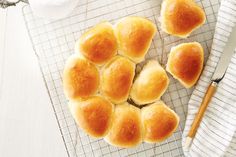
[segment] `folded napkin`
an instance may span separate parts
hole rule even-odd
[[[217,157],[220,156],[236,156],[236,54],[234,53],[228,68],[225,75],[224,79],[219,83],[217,91],[209,104],[192,144],[188,151],[184,146],[187,134],[189,131],[193,120],[198,110],[211,79],[220,57],[223,51],[224,46],[227,41],[231,31],[233,27],[236,23],[236,0],[222,0],[218,15],[215,33],[212,46],[212,49],[205,67],[196,87],[190,99],[188,106],[188,113],[184,131],[182,143],[185,156]]]

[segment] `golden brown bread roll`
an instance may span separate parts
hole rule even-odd
[[[164,0],[162,4],[161,13],[161,26],[164,31],[169,34],[185,38],[186,37],[194,30],[201,26],[201,25],[205,23],[205,19],[206,19],[204,11],[192,0]]]
[[[98,89],[100,80],[99,73],[95,65],[91,63],[87,60],[86,59],[82,59],[75,55],[73,55],[66,62],[63,74],[63,85],[65,94],[68,98],[73,100],[78,99],[83,99],[88,97],[95,93]]]
[[[157,30],[155,25],[150,21],[144,18],[138,17],[125,17],[118,22],[115,27],[115,32],[119,46],[120,54],[121,54],[127,57],[136,62],[140,62],[145,59],[144,58],[150,46],[152,39],[154,36]]]
[[[105,22],[97,25],[92,28],[83,34],[80,38],[76,44],[76,51],[78,51],[83,54],[83,56],[92,62],[99,65],[106,63],[109,60],[117,53],[117,43],[116,38],[114,34],[113,28],[111,24],[107,22]]]
[[[140,109],[135,107],[131,105],[126,102],[126,103],[120,105],[116,105],[115,111],[113,115],[112,124],[112,126],[108,134],[105,138],[106,141],[110,144],[114,146],[126,148],[130,147],[134,147],[142,142],[142,130],[140,113]]]
[[[151,103],[155,101],[160,99],[160,98],[163,94],[167,88],[169,83],[169,79],[165,71],[158,62],[159,61],[153,60],[151,60],[145,65],[137,78],[134,82],[134,83],[131,89],[130,95],[132,99],[136,104],[141,105]]]
[[[143,140],[147,142],[156,142],[164,140],[172,134],[178,125],[179,117],[162,102],[155,103],[140,109],[126,102],[129,95],[136,104],[142,105],[154,102],[162,96],[169,84],[169,80],[165,71],[157,61],[152,60],[147,63],[142,70],[132,86],[135,73],[135,63],[141,62],[144,58],[150,46],[152,40],[157,30],[154,24],[150,21],[144,18],[138,17],[127,17],[120,20],[116,25],[114,31],[112,26],[109,22],[100,23],[83,34],[76,44],[76,48],[77,54],[70,57],[66,63],[63,75],[63,83],[64,91],[69,101],[69,108],[77,124],[89,135],[98,138],[103,137],[110,144],[118,147],[127,148],[137,146]],[[167,68],[172,75],[189,86],[201,74],[196,72],[202,60],[203,63],[203,49],[200,55],[199,45],[195,43],[188,43],[187,46],[173,48],[169,58]],[[191,68],[184,69],[185,63],[190,65]],[[116,56],[118,47],[119,45],[119,53],[124,56]],[[95,95],[100,86],[99,92],[102,96]],[[96,65],[104,65],[103,67],[97,68]],[[101,80],[100,77],[100,68],[101,68]],[[113,103],[118,105],[114,107]]]
[[[203,49],[201,45],[200,44],[196,42],[191,42],[193,43],[184,43],[172,48],[168,59],[167,66],[166,70],[175,78],[180,81],[180,83],[184,85],[187,89],[193,86],[197,81],[201,73],[203,67],[204,55]]]
[[[112,119],[112,115],[114,110],[114,105],[105,99],[99,96],[93,96],[83,101],[72,101],[69,103],[69,107],[72,114],[76,122],[85,132],[91,136],[96,137],[98,138],[103,137],[107,134],[111,126]]]
[[[126,101],[128,97],[133,80],[135,73],[135,64],[128,59],[123,57],[117,56],[116,56],[109,62],[103,67],[101,78],[101,93],[111,101],[111,102],[116,103],[121,103]]]
[[[143,128],[143,140],[148,143],[153,143],[162,141],[172,135],[172,134],[176,129],[179,123],[179,118],[177,114],[163,103],[164,102],[160,101],[153,104],[146,106],[141,109],[141,116]]]

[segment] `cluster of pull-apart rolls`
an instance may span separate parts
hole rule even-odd
[[[88,134],[93,137],[99,138],[103,138],[110,144],[115,146],[124,148],[133,147],[143,142],[153,143],[163,141],[175,131],[179,123],[179,118],[177,114],[167,106],[160,99],[166,90],[169,84],[169,78],[164,68],[159,64],[157,60],[149,60],[138,75],[135,72],[136,64],[143,61],[157,30],[155,24],[145,18],[137,17],[125,17],[117,22],[114,26],[108,22],[104,22],[97,25],[90,29],[81,36],[75,46],[76,53],[69,58],[66,63],[63,76],[63,82],[65,94],[69,100],[69,108],[77,124]],[[187,88],[193,86],[197,81],[203,66],[203,49],[198,42],[181,44],[171,49],[167,65],[167,71],[183,84]],[[204,15],[201,9],[194,4],[191,0],[164,0],[162,8],[162,25],[167,33],[181,36],[185,36],[198,26],[202,21],[191,19],[188,15],[194,15],[195,10],[200,12],[197,16]],[[184,25],[185,31],[180,29]],[[185,20],[191,20],[189,23]],[[131,105],[130,102],[136,103]],[[183,16],[187,15],[186,19]]]

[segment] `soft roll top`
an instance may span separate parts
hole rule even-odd
[[[121,54],[127,57],[136,62],[140,62],[145,59],[144,58],[150,46],[152,40],[157,30],[155,25],[150,21],[144,18],[138,17],[125,17],[118,22],[115,27],[115,32],[119,45],[119,49]]]
[[[155,24],[145,18],[139,17],[127,17],[118,21],[115,26],[113,32],[113,27],[110,23],[106,22],[101,23],[90,29],[82,35],[76,44],[76,53],[67,59],[63,74],[63,86],[65,94],[69,101],[69,108],[76,123],[85,132],[89,135],[96,138],[104,138],[109,144],[117,147],[128,148],[138,146],[142,141],[151,143],[163,141],[172,134],[176,129],[179,123],[179,117],[161,101],[158,101],[166,90],[169,84],[169,79],[166,72],[158,62],[157,60],[149,60],[144,66],[140,73],[135,78],[135,73],[136,63],[143,61],[147,53],[153,38],[157,30]],[[186,87],[191,87],[197,80],[201,72],[203,64],[203,49],[199,43],[194,42],[192,43],[184,43],[172,48],[168,59],[167,70]],[[177,3],[181,0],[176,0]]]
[[[153,104],[146,106],[141,109],[141,116],[143,128],[143,140],[148,143],[151,143],[160,142],[172,135],[172,134],[176,129],[179,123],[179,118],[175,112],[168,107],[161,101],[160,101]]]
[[[128,59],[123,57],[117,56],[105,65],[102,71],[101,80],[101,93],[111,101],[111,102],[116,103],[121,103],[126,101],[128,97],[133,80],[135,73],[135,64]]]
[[[205,14],[203,10],[192,0],[164,0],[162,4],[161,13],[161,26],[162,28],[166,33],[181,37],[186,37],[194,30],[200,26],[204,23],[205,23]]]
[[[142,131],[141,124],[140,109],[133,106],[127,103],[125,103],[120,105],[116,105],[115,111],[113,115],[112,127],[111,128],[108,134],[105,138],[106,141],[110,144],[114,146],[126,148],[136,146],[142,142]]]
[[[108,22],[104,22],[97,25],[92,28],[82,35],[76,45],[76,51],[78,51],[83,54],[83,56],[92,62],[100,65],[105,63],[113,57],[117,52],[117,42],[114,34],[112,25]]]
[[[75,55],[72,55],[67,61],[64,69],[63,78],[63,83],[65,95],[70,99],[82,99],[86,98],[90,96],[96,92],[99,86],[99,73],[95,65],[94,65],[87,60],[86,59],[82,59]]]
[[[99,96],[94,96],[84,101],[72,101],[69,103],[69,107],[72,114],[76,122],[85,132],[91,136],[96,137],[98,138],[103,137],[107,134],[111,126],[113,110],[114,110],[114,105],[105,99]]]
[[[155,101],[160,99],[160,98],[164,93],[167,88],[169,83],[169,79],[165,71],[156,60],[151,60],[146,64],[142,70],[139,75],[136,79],[132,87],[130,95],[132,99],[136,104],[141,105],[151,103]]]
[[[173,77],[180,81],[180,83],[184,85],[187,89],[193,86],[197,81],[201,73],[203,67],[204,55],[203,49],[201,45],[200,44],[196,42],[191,42],[193,43],[184,43],[172,48],[170,53],[169,56],[167,64],[167,71],[172,74]]]

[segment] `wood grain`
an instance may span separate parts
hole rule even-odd
[[[193,138],[195,135],[202,119],[202,117],[203,117],[209,103],[217,88],[217,84],[216,82],[212,82],[209,86],[207,91],[202,102],[197,114],[198,115],[196,115],[190,130],[188,134],[188,138],[189,137]]]
[[[42,78],[38,65],[37,60],[35,56],[26,30],[21,11],[22,4],[16,7],[12,7],[7,10],[0,9],[0,87],[0,157],[59,157],[66,157],[67,155],[65,149],[48,96]]]

